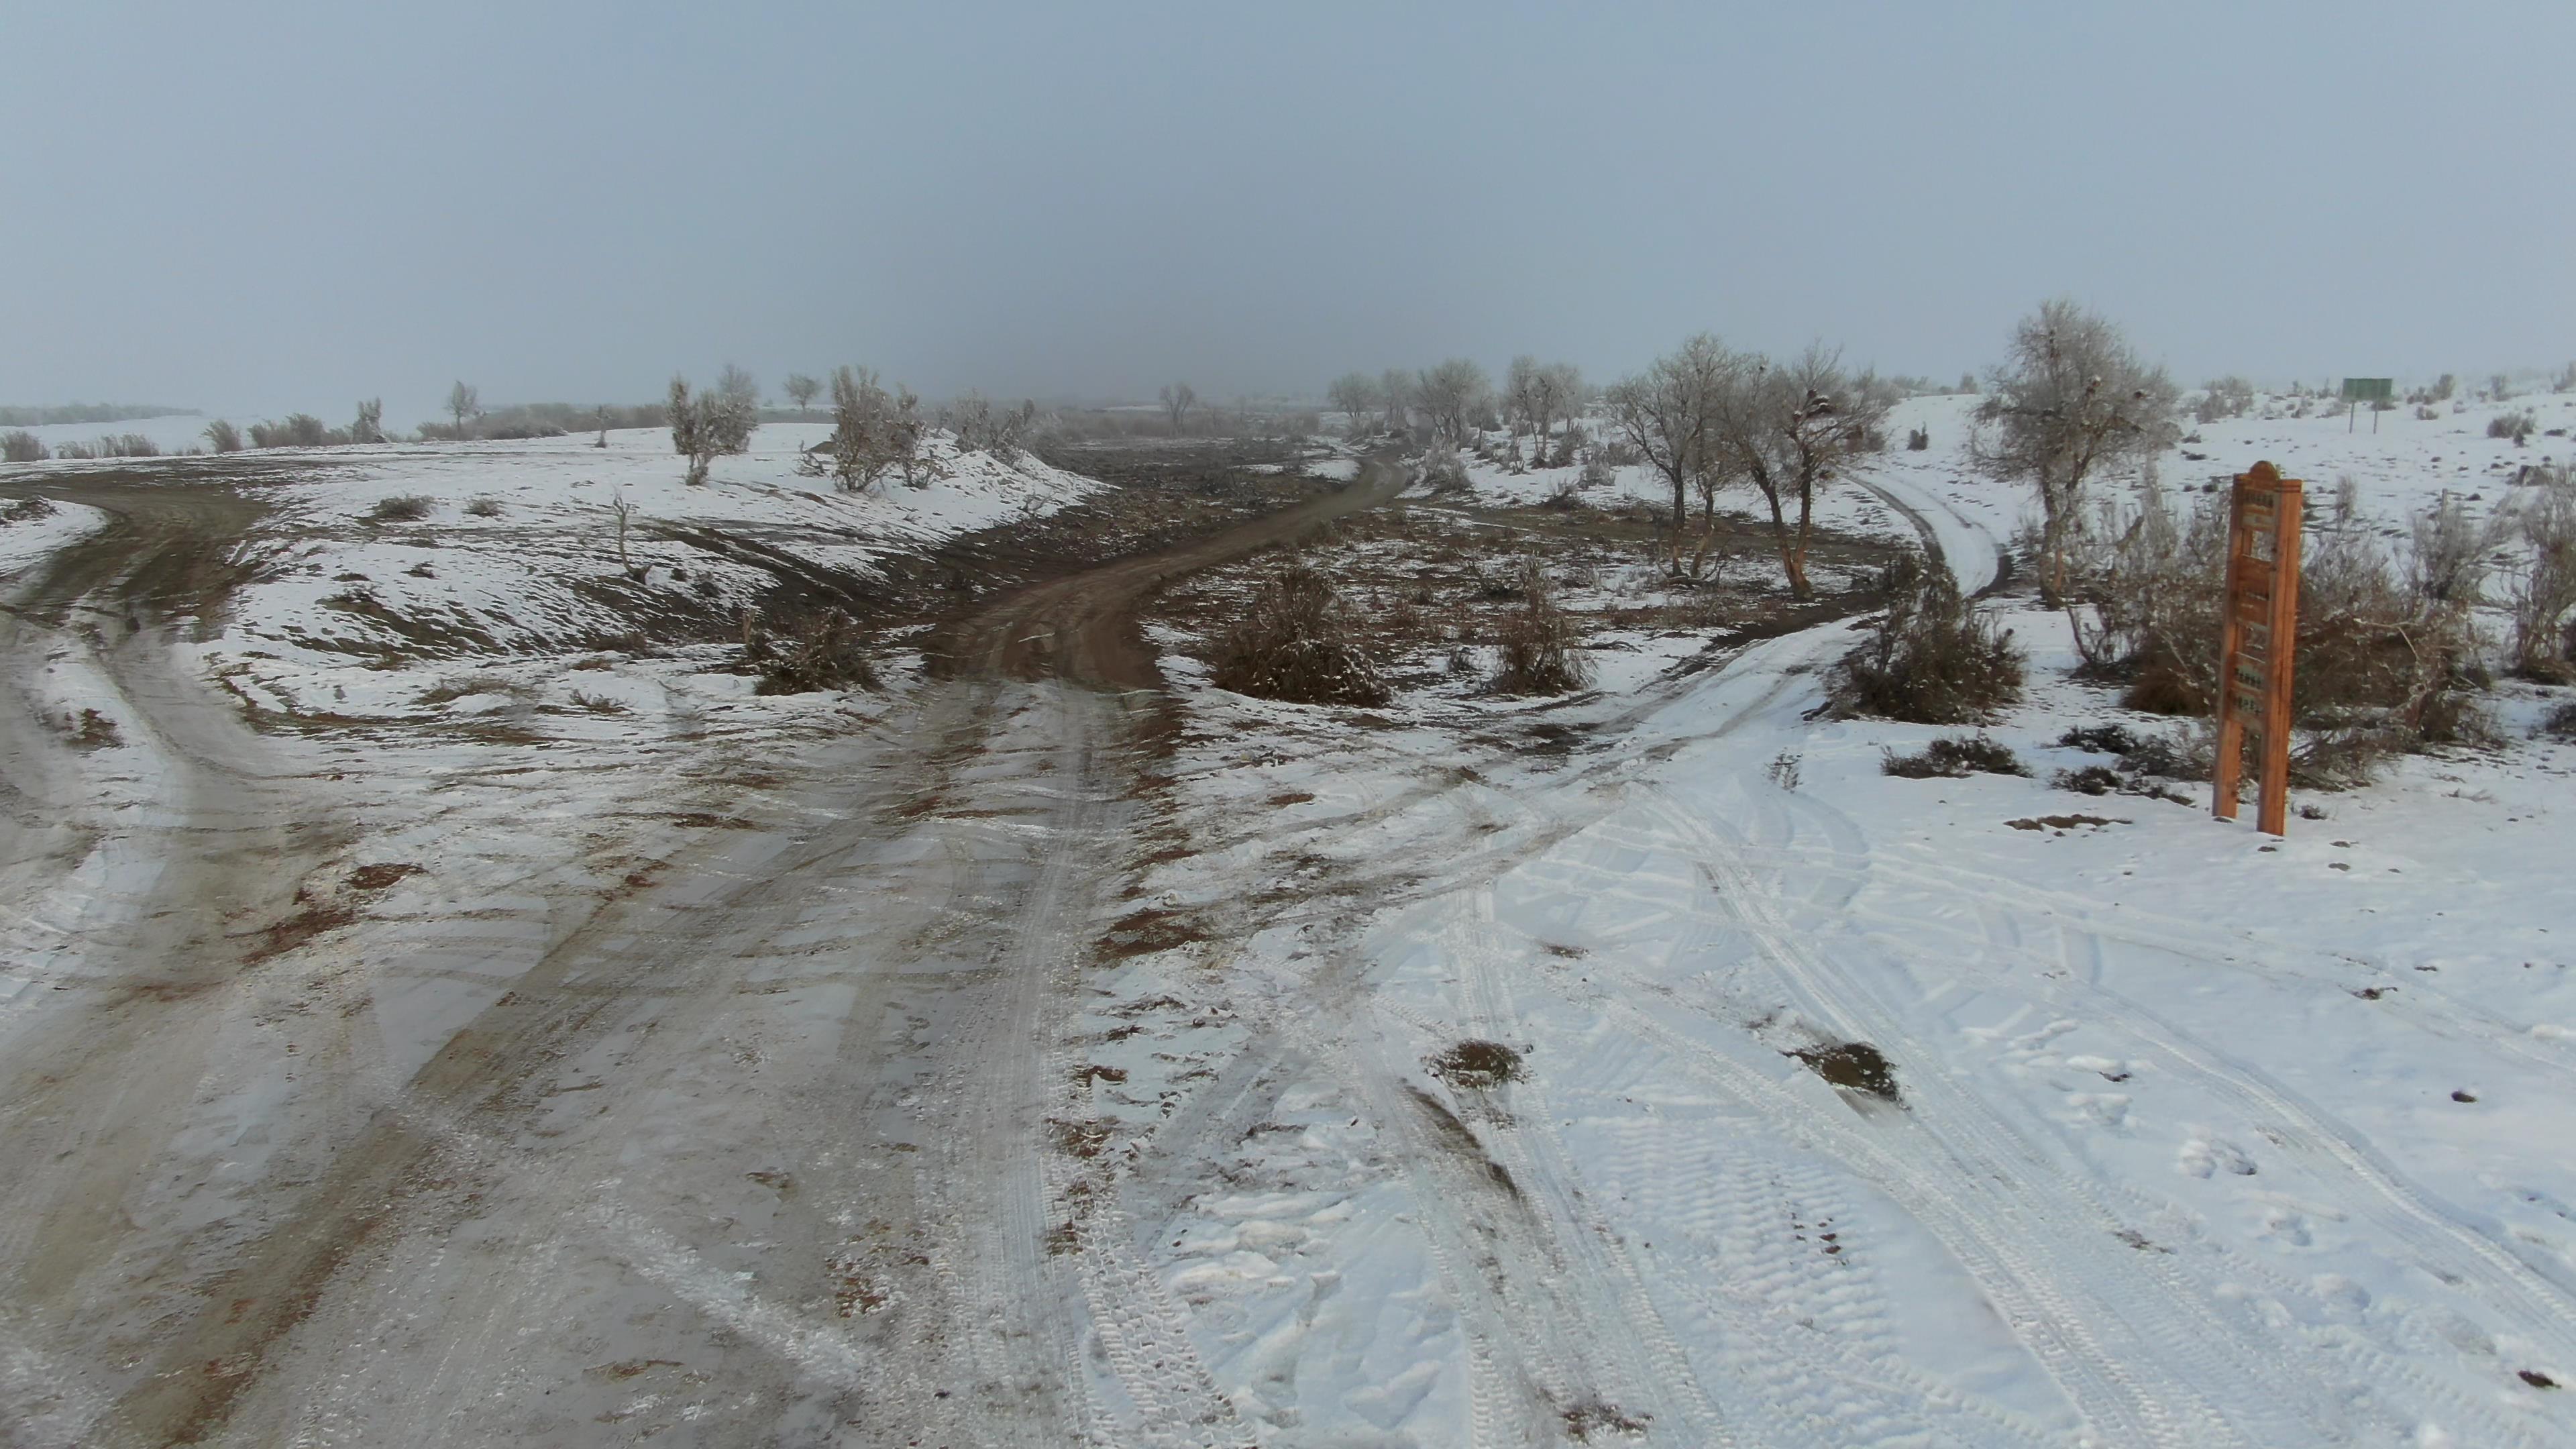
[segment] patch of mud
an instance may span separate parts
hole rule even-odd
[[[1832,1085],[1901,1104],[1902,1099],[1890,1064],[1878,1048],[1865,1042],[1843,1042],[1793,1050],[1785,1054],[1795,1057]]]
[[[1503,1044],[1476,1038],[1461,1041],[1430,1061],[1429,1068],[1433,1075],[1452,1085],[1481,1090],[1493,1088],[1519,1078],[1522,1073],[1521,1053]]]
[[[357,868],[347,878],[347,884],[355,890],[378,891],[389,888],[408,876],[421,873],[423,868],[413,863],[371,863]]]
[[[1623,1437],[1640,1437],[1647,1433],[1651,1415],[1624,1411],[1617,1405],[1597,1398],[1580,1402],[1565,1409],[1562,1416],[1567,1436],[1580,1443],[1594,1443],[1595,1436],[1613,1434]]]
[[[1416,1106],[1435,1127],[1447,1149],[1482,1167],[1492,1184],[1516,1202],[1521,1198],[1521,1191],[1507,1169],[1491,1158],[1473,1132],[1456,1114],[1436,1098],[1408,1083],[1405,1090]]]

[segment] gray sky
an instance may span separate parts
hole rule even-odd
[[[859,361],[930,394],[1133,395],[1182,377],[1208,395],[1319,388],[1338,371],[1532,351],[1612,376],[1700,328],[1764,349],[1838,340],[1856,361],[1947,377],[1992,360],[2015,316],[2056,292],[2100,307],[2181,376],[2476,373],[2576,358],[2576,187],[2569,183],[2576,3],[2298,4],[1234,5],[117,4],[12,2],[0,16],[0,403],[133,398],[257,414],[386,395],[390,423],[420,421],[455,376],[478,382],[486,400],[638,400],[735,359],[763,378]]]

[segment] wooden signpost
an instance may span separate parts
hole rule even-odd
[[[2285,834],[2292,677],[2303,518],[2303,484],[2283,477],[2270,462],[2258,462],[2250,472],[2236,476],[2231,507],[2220,680],[2214,814],[2221,820],[2235,820],[2245,737],[2250,733],[2259,752],[2258,830],[2277,836]]]

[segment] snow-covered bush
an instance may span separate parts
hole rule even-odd
[[[758,427],[758,398],[756,385],[747,372],[728,364],[715,387],[693,396],[686,378],[675,375],[671,382],[667,412],[675,451],[689,460],[685,481],[693,486],[705,483],[714,457],[747,452],[751,433]]]
[[[1907,552],[1886,572],[1887,607],[1863,642],[1834,666],[1833,693],[1842,712],[1931,724],[1979,723],[2021,699],[2026,658],[2009,634],[1962,596],[1948,569]]]

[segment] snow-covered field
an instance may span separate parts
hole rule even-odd
[[[773,424],[692,490],[663,433],[236,458],[274,510],[244,541],[250,579],[202,630],[122,630],[111,612],[5,619],[29,727],[6,737],[25,848],[0,878],[0,1051],[75,1077],[84,1058],[43,1031],[113,973],[219,958],[229,996],[183,976],[114,996],[104,1040],[150,1073],[2,1130],[114,1144],[0,1228],[61,1294],[0,1315],[0,1385],[32,1442],[75,1443],[174,1382],[250,1374],[228,1440],[746,1442],[783,1425],[931,1425],[962,1442],[1354,1446],[1598,1443],[1968,1446],[2576,1446],[2576,939],[2574,745],[2527,736],[2568,690],[2500,686],[2501,746],[2409,758],[2271,840],[2186,802],[2055,788],[2071,726],[2169,727],[2072,678],[2065,620],[2007,592],[1995,605],[2033,656],[2031,698],[1992,729],[2035,773],[1900,780],[1879,762],[1942,731],[1820,716],[1823,670],[1852,638],[1847,621],[1740,645],[1710,667],[1685,635],[1607,641],[1598,692],[1550,703],[1420,693],[1366,713],[1245,700],[1175,652],[1169,754],[1116,736],[1120,698],[1058,682],[942,684],[895,656],[881,693],[757,698],[720,643],[655,641],[656,622],[748,602],[747,542],[845,570],[1075,501],[1097,485],[1039,466],[964,457],[933,487],[849,498],[792,470],[820,429]],[[2544,397],[2529,445],[2484,437],[2488,404],[2450,415],[2231,420],[2159,461],[2169,490],[2272,459],[2322,493],[2344,474],[2391,527],[2446,488],[2501,504],[2517,465],[2566,456],[2576,402]],[[1972,398],[1920,398],[1890,419],[1933,447],[1889,453],[1820,520],[1851,534],[1932,539],[1970,589],[1994,582],[2026,508],[1958,456]],[[364,1146],[412,1172],[349,1179],[384,1223],[270,1347],[242,1344],[234,1264],[298,1263],[291,1229],[346,1216],[295,1196]],[[0,529],[0,588],[107,518],[69,504]],[[1486,500],[1544,500],[1556,477],[1476,469]],[[40,493],[119,466],[71,461],[8,471]],[[103,709],[113,744],[48,734],[84,706]],[[170,1322],[196,1357],[145,1375]],[[225,902],[214,927],[169,902],[190,888]],[[511,1070],[490,1088],[455,1063],[488,1051]],[[117,1234],[89,1229],[91,1197],[121,1205]]]
[[[2576,1444],[2576,1164],[2576,911],[2563,880],[2576,851],[2575,746],[2523,737],[2560,691],[2506,685],[2501,748],[2410,758],[2372,787],[2316,797],[2284,841],[2210,819],[2206,804],[2053,789],[2050,774],[2101,759],[2057,743],[2075,725],[2168,726],[2074,681],[2063,616],[2007,601],[2005,621],[2033,649],[2033,697],[1994,730],[2036,777],[1888,778],[1879,761],[1943,731],[1813,717],[1840,626],[1751,646],[1721,670],[1530,716],[1593,732],[1568,758],[1474,747],[1399,701],[1381,726],[1188,686],[1195,724],[1176,791],[1198,852],[1150,874],[1145,898],[1204,927],[1207,941],[1129,963],[1093,1012],[1145,1154],[1123,1202],[1172,1295],[1192,1305],[1213,1374],[1266,1443],[1476,1443],[1497,1424],[1557,1415],[1578,1438],[1635,1423],[1649,1440],[1698,1444]],[[2567,448],[2487,439],[2481,408],[2347,436],[2342,418],[2213,424],[2164,466],[2169,484],[2273,459],[2324,484],[2347,472],[2388,520],[2451,488],[2503,498],[2511,468]],[[1890,428],[1930,427],[1932,451],[1888,454],[1839,519],[1933,530],[1973,588],[2024,510],[1950,453],[1973,398],[1910,401]],[[1884,1053],[1900,1102],[1829,1085],[1797,1057],[1860,1041]],[[1519,1080],[1474,1086],[1440,1067],[1454,1044],[1477,1038],[1518,1052]],[[1477,470],[1486,496],[1534,502],[1553,480]],[[1209,1070],[1242,1087],[1210,1105],[1184,1085]]]

